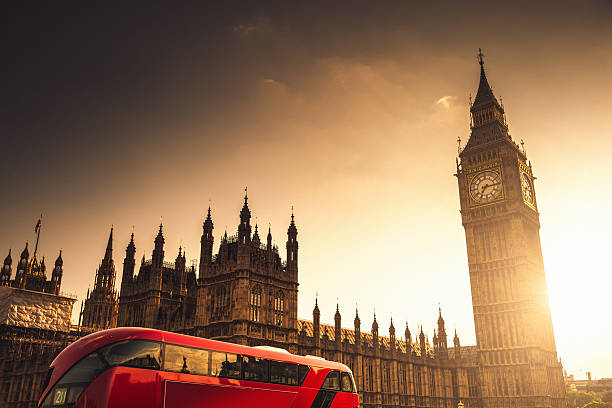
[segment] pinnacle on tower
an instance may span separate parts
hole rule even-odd
[[[252,240],[258,244],[259,244],[260,240],[258,233],[258,225],[256,222],[255,227],[255,229]]]
[[[134,232],[131,233],[130,241],[127,246],[126,249],[126,257],[133,258],[135,254],[136,250],[135,244],[134,241]]]
[[[292,205],[291,216],[291,220],[290,225],[288,229],[288,234],[290,235],[294,235],[296,236],[298,232],[297,233],[297,228],[294,221],[294,214],[293,207]]]
[[[480,77],[478,89],[476,97],[473,103],[470,103],[471,127],[472,131],[467,143],[459,155],[462,158],[475,147],[497,140],[510,139],[506,122],[504,109],[499,103],[495,97],[486,76],[482,51],[479,48],[478,58],[478,62],[480,66]]]
[[[26,243],[25,247],[20,256],[20,259],[27,259],[29,258],[29,254],[28,247],[29,243],[27,240]]]
[[[213,222],[211,216],[211,209],[210,204],[207,211],[207,216],[203,224],[204,230],[212,230],[213,228]]]
[[[4,265],[6,265],[10,266],[12,263],[11,252],[11,248],[9,248],[8,254],[5,259],[4,261]]]
[[[163,225],[161,222],[159,226],[159,231],[155,239],[155,243],[157,247],[158,242],[159,243],[163,245],[165,241],[164,237],[163,236]]]
[[[108,240],[104,259],[106,259],[107,260],[112,259],[112,253],[113,233],[113,226],[111,226],[111,228]]]
[[[269,224],[269,230],[267,236],[267,248],[269,251],[272,250],[272,240],[271,227]]]
[[[55,262],[55,266],[58,267],[59,265],[59,267],[63,266],[62,251],[61,249],[60,249],[58,257]]]
[[[484,65],[484,54],[482,54],[482,50],[479,47],[478,60],[480,67],[480,77],[478,90],[476,96],[472,105],[472,110],[478,107],[492,102],[499,105],[488,82],[485,72]]]

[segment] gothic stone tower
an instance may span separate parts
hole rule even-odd
[[[88,294],[84,304],[82,320],[82,326],[98,329],[105,329],[115,327],[117,322],[118,302],[115,286],[116,273],[114,263],[112,256],[113,229],[111,229],[104,257],[96,273],[96,277],[93,290]]]
[[[565,395],[561,366],[557,358],[539,236],[540,223],[531,164],[527,160],[524,149],[519,148],[509,134],[503,106],[498,103],[487,80],[481,53],[479,53],[480,81],[476,97],[471,107],[471,135],[460,155],[457,171],[462,220],[465,229],[477,346],[479,351],[483,401],[484,407],[563,407]]]
[[[226,232],[221,240],[218,254],[212,257],[213,235],[213,224],[209,208],[208,216],[203,225],[203,234],[201,240],[201,254],[198,284],[196,324],[193,334],[203,337],[212,338],[247,345],[270,345],[285,348],[292,352],[297,352],[297,344],[298,234],[293,215],[287,233],[287,263],[282,262],[277,247],[273,245],[271,231],[268,231],[266,244],[260,241],[257,223],[252,234],[251,229],[251,212],[248,206],[248,199],[245,194],[237,235],[228,237]]]

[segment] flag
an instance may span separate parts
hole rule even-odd
[[[42,222],[40,217],[39,219],[35,226],[35,233],[38,233],[39,229],[40,230]]]

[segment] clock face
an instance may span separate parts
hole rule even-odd
[[[470,186],[470,192],[471,196],[476,202],[481,203],[490,202],[500,197],[502,190],[502,183],[500,175],[497,172],[488,170],[489,171],[484,171],[476,175],[472,180]]]
[[[530,179],[528,175],[524,173],[522,173],[521,178],[521,184],[523,197],[525,202],[529,204],[533,204],[534,202],[534,196],[533,187]]]

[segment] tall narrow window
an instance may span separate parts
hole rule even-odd
[[[251,289],[249,304],[250,320],[257,322],[261,321],[260,320],[261,296],[261,289],[259,286],[255,286],[255,287]]]
[[[225,286],[221,286],[216,289],[215,295],[215,299],[213,301],[213,318],[221,318],[225,313],[227,305],[227,292]]]
[[[374,391],[373,386],[373,370],[372,363],[369,359],[367,363],[368,377],[368,390],[370,391]]]
[[[278,292],[275,297],[274,302],[273,308],[274,312],[274,324],[280,326],[282,326],[283,322],[284,308],[284,297],[282,292]]]

